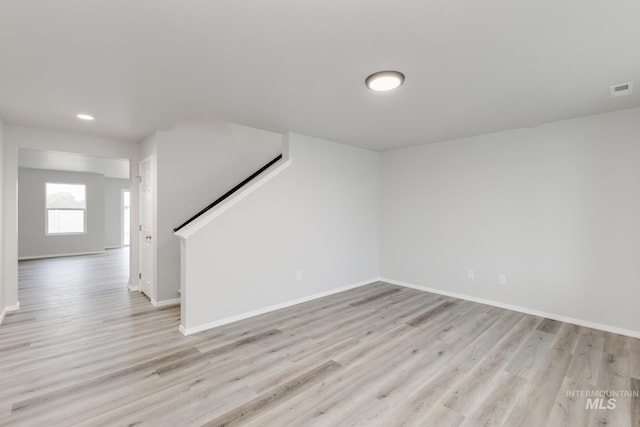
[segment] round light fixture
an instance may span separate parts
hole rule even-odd
[[[90,115],[84,114],[77,114],[76,118],[87,121],[93,121],[94,119],[94,117]]]
[[[367,87],[371,90],[376,91],[389,91],[397,88],[403,84],[405,77],[401,72],[395,71],[380,71],[382,72],[377,72],[367,77],[365,82]]]

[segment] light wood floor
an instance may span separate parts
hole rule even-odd
[[[615,409],[586,409],[587,397],[567,396],[568,390],[638,390],[640,386],[640,341],[616,335],[433,294],[378,283],[225,326],[186,338],[178,332],[179,308],[155,309],[142,294],[126,291],[126,250],[113,250],[104,255],[21,262],[19,266],[21,311],[8,315],[0,329],[0,425],[64,426],[77,425],[228,426],[232,425],[267,426],[486,426],[640,426],[640,399],[618,398]]]

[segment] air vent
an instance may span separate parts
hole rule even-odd
[[[614,97],[622,96],[631,94],[633,89],[633,82],[629,82],[627,83],[626,83],[610,86],[610,94],[613,98]]]

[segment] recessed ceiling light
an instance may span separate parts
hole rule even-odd
[[[93,121],[94,119],[94,117],[90,115],[84,114],[77,114],[76,118],[87,121]]]
[[[401,72],[395,71],[380,71],[382,72],[377,72],[367,77],[365,82],[367,87],[371,90],[376,91],[387,91],[395,89],[402,85],[404,81],[405,77]]]

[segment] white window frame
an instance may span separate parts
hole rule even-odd
[[[45,190],[44,194],[45,202],[45,210],[44,214],[45,218],[45,235],[48,236],[81,235],[87,234],[87,185],[84,183],[53,182],[45,182]],[[85,199],[85,208],[47,208],[47,195],[48,197],[47,188],[47,184],[68,185],[75,185],[84,187]],[[51,210],[58,211],[62,210],[77,211],[83,211],[83,232],[69,232],[53,233],[49,232],[49,211]]]

